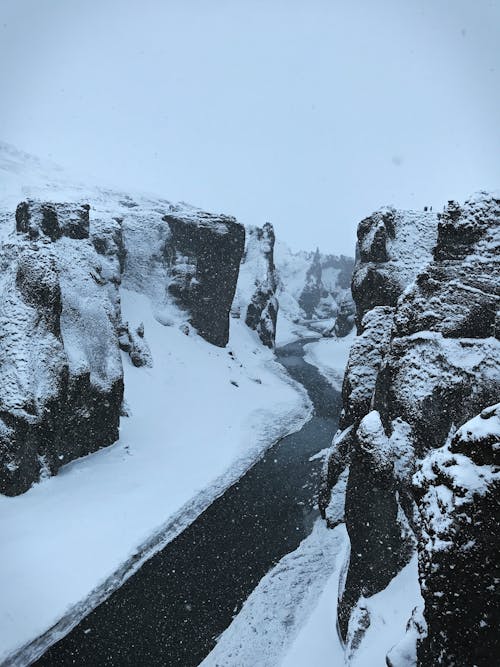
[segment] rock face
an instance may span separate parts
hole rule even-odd
[[[500,489],[500,404],[496,404],[463,425],[446,445],[429,453],[420,464],[414,479],[422,523],[419,554],[422,590],[428,631],[418,650],[419,664],[429,666],[437,664],[491,665],[494,658],[500,656],[500,639],[498,631],[498,582],[499,578],[498,543],[498,509]]]
[[[233,306],[232,314],[237,317],[243,317],[247,326],[256,331],[263,344],[270,348],[275,348],[276,324],[278,312],[278,301],[276,296],[277,282],[276,271],[274,263],[274,254],[275,236],[273,226],[267,222],[262,228],[256,227],[247,227],[247,237],[245,250],[241,265],[236,297]]]
[[[229,315],[235,292],[241,258],[243,254],[245,241],[245,229],[233,218],[197,212],[190,214],[186,212],[170,213],[163,218],[171,232],[166,248],[172,279],[168,288],[180,307],[188,311],[190,315],[189,321],[207,341],[221,347],[227,344],[229,337]]]
[[[401,211],[388,207],[376,212],[361,222],[358,227],[357,259],[352,284],[352,292],[356,306],[356,319],[359,330],[364,314],[377,305],[395,307],[398,299],[405,288],[412,283],[421,267],[430,260],[437,234],[437,215],[431,212]]]
[[[432,485],[447,485],[447,499],[456,494],[461,474],[468,469],[467,451],[459,461],[457,475],[438,456],[443,472],[438,473],[431,458],[447,444],[451,432],[497,400],[500,393],[500,347],[496,325],[500,299],[498,283],[500,248],[500,199],[483,193],[460,206],[451,202],[439,218],[432,213],[402,212],[386,208],[361,222],[358,232],[358,258],[353,277],[359,335],[352,347],[343,385],[344,412],[325,471],[320,497],[321,510],[326,518],[331,492],[340,474],[349,466],[346,496],[345,518],[351,541],[351,557],[345,588],[339,607],[339,625],[349,643],[359,630],[349,619],[359,599],[381,591],[406,563],[417,545],[420,556],[420,574],[430,635],[418,650],[421,664],[481,664],[481,636],[471,614],[443,618],[459,598],[466,606],[468,597],[487,600],[491,565],[479,540],[468,540],[466,527],[477,518],[473,503],[451,502],[449,527],[460,524],[471,561],[470,577],[460,585],[451,577],[455,549],[429,556],[429,539],[426,535],[429,520],[428,499]],[[471,645],[471,662],[453,661],[437,650],[438,643],[450,648],[458,631],[450,628],[459,619]],[[449,445],[449,456],[457,457],[464,447],[460,438]],[[491,512],[495,489],[490,485],[482,497]],[[412,477],[420,464],[423,470],[415,487]],[[440,577],[445,571],[451,580],[446,590]],[[408,627],[424,627],[417,620]],[[484,465],[477,459],[474,466]]]
[[[211,215],[185,205],[175,207],[163,200],[143,200],[140,206],[129,197],[103,191],[91,204],[27,200],[18,205],[15,214],[1,210],[0,281],[0,494],[19,495],[45,475],[54,475],[63,464],[117,441],[124,388],[121,350],[126,351],[135,367],[153,365],[143,326],[134,331],[121,319],[120,286],[149,295],[158,320],[167,325],[192,326],[209,342],[224,347],[229,336],[229,316],[244,247],[245,231],[233,218]]]
[[[342,337],[350,333],[354,324],[355,307],[352,299],[350,286],[354,261],[351,257],[320,254],[319,249],[312,253],[304,252],[292,253],[283,243],[277,243],[276,262],[278,278],[278,294],[281,316],[295,324],[304,324],[324,335],[333,335]]]
[[[340,305],[335,298],[341,290],[348,290],[351,282],[353,263],[351,259],[343,256],[338,257],[331,255],[322,256],[317,248],[313,256],[311,264],[307,272],[304,286],[299,298],[299,304],[308,319],[324,319],[338,312]],[[348,294],[342,293],[342,302],[345,309],[349,302]]]
[[[2,274],[0,295],[0,492],[12,495],[22,493],[43,474],[55,474],[59,467],[70,460],[114,442],[118,437],[119,418],[123,392],[123,378],[116,329],[119,319],[119,264],[116,258],[105,258],[98,255],[89,237],[89,208],[85,205],[50,204],[28,201],[18,205],[16,216],[17,235],[1,249]]]

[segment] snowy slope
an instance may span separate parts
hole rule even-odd
[[[243,322],[232,320],[228,348],[216,348],[191,331],[180,330],[184,318],[159,287],[153,273],[162,269],[154,263],[154,245],[160,243],[158,202],[169,203],[153,197],[114,192],[70,183],[57,169],[2,145],[0,149],[0,200],[3,212],[0,229],[7,236],[5,222],[13,213],[18,202],[28,196],[59,201],[86,201],[101,215],[127,215],[126,233],[137,242],[120,289],[123,318],[134,331],[142,322],[153,365],[136,368],[123,353],[126,415],[121,421],[119,441],[111,446],[64,466],[56,477],[45,479],[17,498],[0,496],[0,531],[3,539],[0,560],[0,662],[58,622],[54,636],[68,628],[138,565],[140,553],[151,554],[188,525],[209,503],[243,473],[267,446],[283,435],[298,428],[310,416],[310,403],[304,391],[291,381],[257,337]]]

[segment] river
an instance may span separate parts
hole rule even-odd
[[[340,393],[333,389],[315,367],[304,361],[303,345],[315,339],[304,339],[279,348],[276,355],[292,377],[305,387],[314,405],[314,415],[299,431],[284,438],[271,447],[249,471],[216,500],[185,530],[149,560],[115,592],[87,616],[67,635],[52,646],[33,664],[50,667],[62,665],[130,666],[196,667],[215,645],[216,638],[223,632],[262,577],[286,554],[294,550],[309,533],[318,514],[315,504],[322,461],[310,457],[331,444],[342,406]]]

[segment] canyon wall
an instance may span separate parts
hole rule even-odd
[[[363,599],[383,590],[417,550],[419,554],[419,573],[428,632],[414,619],[407,626],[417,642],[419,664],[488,664],[485,655],[495,655],[489,587],[491,583],[491,555],[484,538],[478,539],[481,525],[492,525],[488,515],[497,500],[493,453],[495,440],[488,406],[497,403],[500,392],[500,346],[498,339],[500,228],[500,199],[482,192],[461,206],[451,201],[442,214],[383,209],[360,223],[358,230],[358,254],[353,280],[358,335],[351,350],[343,385],[344,412],[325,468],[319,507],[328,522],[331,491],[347,477],[345,520],[351,542],[350,564],[339,604],[339,626],[350,650],[354,650],[370,620],[362,611]],[[406,665],[405,652],[395,647],[388,659],[391,665]],[[465,438],[463,428],[454,436],[455,430],[480,414],[473,423],[482,427]],[[468,576],[453,575],[455,564],[469,560]],[[461,651],[471,659],[454,663],[446,656],[459,656]],[[458,648],[451,648],[461,631],[463,636]],[[460,605],[469,612],[455,613]]]
[[[243,318],[248,327],[256,331],[263,344],[272,349],[275,345],[276,327],[279,306],[276,294],[277,286],[277,275],[274,260],[275,235],[273,227],[269,222],[262,227],[246,227],[246,246],[241,265],[236,297],[233,304],[232,315]]]
[[[225,347],[229,337],[230,308],[234,298],[245,241],[245,228],[230,217],[209,214],[186,205],[174,207],[163,200],[145,200],[138,204],[132,198],[107,192],[90,203],[28,200],[19,203],[14,214],[6,208],[1,213],[0,276],[0,493],[16,495],[25,491],[37,480],[56,473],[63,464],[117,441],[124,388],[121,350],[126,351],[135,366],[154,364],[147,343],[147,334],[141,326],[133,332],[121,316],[120,291],[122,287],[149,295],[159,322],[180,327],[187,333],[193,328],[210,343]]]

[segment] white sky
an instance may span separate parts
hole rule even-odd
[[[93,182],[155,192],[167,198],[233,214],[247,224],[274,223],[278,234],[295,249],[321,247],[324,251],[353,253],[356,226],[360,219],[383,204],[419,208],[429,203],[439,208],[449,198],[463,199],[476,190],[500,187],[500,0],[125,0],[0,0],[0,138],[40,157],[48,157]]]

